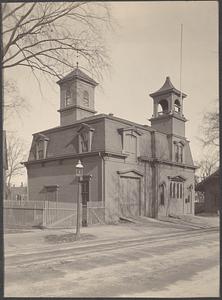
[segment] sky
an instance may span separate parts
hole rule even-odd
[[[180,36],[181,24],[183,24],[182,73],[182,91],[188,95],[184,102],[184,114],[187,119],[186,126],[186,136],[190,143],[192,154],[195,161],[202,157],[202,148],[198,139],[202,117],[205,112],[213,109],[218,95],[218,3],[214,1],[195,1],[143,2],[135,1],[133,2],[110,2],[112,14],[116,21],[115,30],[107,35],[106,40],[111,60],[111,68],[109,74],[105,76],[96,89],[95,96],[95,108],[98,113],[112,113],[116,116],[142,124],[150,124],[148,120],[152,115],[153,106],[152,99],[149,94],[157,90],[164,84],[166,76],[170,76],[172,84],[179,90],[180,84]],[[38,83],[28,70],[18,67],[5,73],[5,78],[11,78],[15,80],[19,88],[20,95],[26,99],[30,105],[29,111],[24,111],[21,116],[14,117],[7,125],[6,130],[15,131],[23,139],[28,151],[32,140],[32,134],[39,131],[54,127],[59,125],[59,101],[60,93],[56,78],[49,83],[41,81],[41,93]],[[14,183],[26,182],[25,176],[14,179]]]

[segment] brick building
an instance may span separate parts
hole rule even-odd
[[[77,188],[77,183],[74,176],[76,163],[80,159],[84,167],[84,179],[82,183],[82,200],[84,206],[96,204],[105,207],[104,216],[106,223],[118,220],[120,216],[140,216],[158,217],[158,215],[181,214],[194,214],[194,173],[195,169],[192,158],[189,143],[185,136],[185,124],[186,120],[183,114],[183,101],[186,96],[174,87],[168,76],[161,89],[149,95],[153,98],[153,114],[151,120],[151,126],[138,124],[109,114],[96,114],[94,96],[94,90],[97,83],[78,68],[57,82],[60,87],[60,126],[42,131],[34,134],[28,161],[24,163],[27,169],[28,179],[28,191],[30,200],[43,200],[67,202],[76,202]],[[83,222],[87,223],[87,215],[83,215]]]

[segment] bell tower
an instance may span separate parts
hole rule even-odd
[[[63,126],[71,124],[76,121],[94,115],[96,112],[94,108],[95,104],[94,99],[94,93],[95,87],[99,84],[91,78],[77,67],[73,71],[57,82],[60,87],[60,108],[58,111],[60,114],[60,125]]]
[[[151,127],[161,132],[165,133],[169,135],[176,135],[185,138],[185,122],[187,121],[183,114],[183,101],[187,94],[182,93],[174,87],[170,80],[170,77],[166,77],[166,80],[163,86],[159,90],[149,95],[153,98],[153,114],[150,120],[151,124]]]

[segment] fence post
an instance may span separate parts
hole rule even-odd
[[[44,201],[43,204],[44,204],[43,207],[43,225],[45,228],[46,224],[46,201]]]

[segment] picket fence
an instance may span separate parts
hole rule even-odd
[[[77,208],[76,203],[62,202],[43,201],[5,200],[4,203],[4,227],[7,228],[30,227],[43,228],[72,228],[76,226]],[[87,202],[87,225],[97,224],[105,223],[105,209],[102,202]],[[82,215],[82,206],[80,212],[80,218]]]

